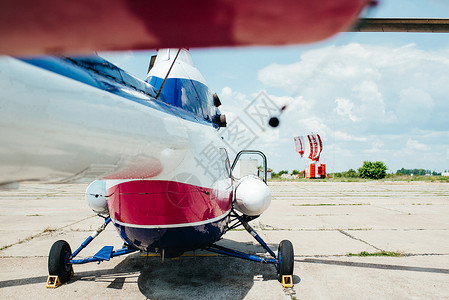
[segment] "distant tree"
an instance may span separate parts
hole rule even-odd
[[[288,171],[286,170],[281,170],[278,174],[278,176],[281,176],[283,174],[288,174]]]
[[[349,170],[345,172],[345,177],[354,178],[359,177],[359,174],[353,169],[349,169]]]
[[[403,168],[400,168],[402,169],[396,171],[396,174],[399,175],[409,175],[411,174],[406,171],[409,171]]]
[[[387,167],[386,166],[383,162],[379,161],[372,162],[370,161],[364,161],[363,166],[360,168],[358,170],[361,177],[367,179],[380,179],[385,178],[386,174]]]
[[[300,171],[296,170],[293,170],[291,174],[293,175],[297,175],[300,174]]]
[[[406,169],[402,168],[399,170],[397,170],[396,174],[399,175],[412,175],[410,174],[416,175],[414,176],[421,175],[422,176],[428,174],[434,175],[438,175],[442,174],[435,171],[434,171],[422,169]]]

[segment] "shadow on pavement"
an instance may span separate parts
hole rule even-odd
[[[161,264],[160,257],[156,260],[150,259],[141,272],[138,281],[138,286],[143,295],[152,299],[168,298],[173,299],[215,299],[219,294],[219,298],[234,299],[243,299],[252,287],[255,281],[277,280],[276,272],[273,266],[244,261],[233,258],[225,257],[183,257],[179,260],[170,260]]]
[[[449,269],[434,268],[418,267],[395,265],[382,264],[368,263],[355,262],[343,261],[330,260],[322,259],[300,259],[302,260],[295,259],[295,262],[308,263],[322,264],[335,265],[347,267],[371,268],[377,269],[396,270],[419,272],[440,273],[445,274],[449,274]]]
[[[197,251],[197,256],[188,256],[173,260],[166,258],[163,264],[161,257],[145,257],[138,253],[129,255],[113,268],[85,271],[77,271],[75,266],[75,275],[66,285],[70,285],[80,281],[87,281],[102,282],[108,284],[106,288],[116,289],[120,290],[130,284],[137,285],[141,293],[146,297],[152,299],[196,299],[200,298],[205,299],[227,298],[238,299],[244,298],[253,286],[255,281],[278,281],[274,265],[256,263],[235,258],[220,256],[202,256],[212,254],[206,251]],[[47,275],[18,279],[0,281],[0,288],[46,283]],[[257,245],[244,244],[243,250],[253,253],[260,248]],[[234,244],[231,240],[227,245]]]

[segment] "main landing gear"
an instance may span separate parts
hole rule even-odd
[[[111,221],[109,216],[100,227],[95,231],[72,253],[69,245],[65,240],[60,240],[54,243],[50,250],[48,262],[49,278],[58,276],[56,281],[64,283],[70,280],[73,275],[73,265],[94,262],[108,261],[113,257],[119,256],[138,251],[138,249],[130,248],[126,246],[118,250],[113,250],[113,246],[105,246],[93,256],[82,259],[75,259],[76,256],[97,236],[102,232]],[[229,230],[242,225],[253,236],[266,251],[270,254],[271,258],[254,255],[245,253],[214,244],[204,249],[212,252],[266,264],[273,264],[277,271],[278,280],[284,284],[284,279],[292,284],[291,276],[293,275],[294,259],[294,253],[292,244],[289,240],[284,240],[279,244],[277,256],[248,223],[250,221],[255,218],[245,215],[239,215],[233,209],[230,215],[232,219],[230,223]]]
[[[93,256],[83,259],[74,259],[79,253],[84,248],[97,236],[102,232],[111,221],[110,217],[107,217],[102,225],[87,238],[73,254],[69,245],[66,241],[60,240],[54,243],[50,250],[48,262],[48,270],[50,276],[58,276],[60,283],[64,283],[70,280],[73,275],[73,264],[82,264],[92,262],[97,262],[99,263],[105,260],[108,261],[113,257],[119,256],[138,251],[138,249],[129,248],[125,247],[121,249],[114,251],[112,246],[105,246]]]
[[[270,255],[273,258],[268,258],[249,254],[214,244],[205,249],[207,250],[216,253],[230,256],[248,260],[261,263],[273,264],[276,269],[279,282],[284,283],[284,277],[293,275],[294,263],[294,252],[292,243],[288,240],[281,241],[278,248],[278,255],[276,255],[248,223],[251,220],[256,218],[244,215],[238,215],[233,209],[230,216],[235,219],[231,220],[232,224],[229,229],[232,229],[242,225]],[[291,283],[291,276],[290,281]]]

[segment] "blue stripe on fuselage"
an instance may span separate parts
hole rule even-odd
[[[98,56],[91,56],[78,58],[54,57],[24,58],[18,59],[29,64],[83,83],[116,95],[152,108],[181,118],[190,121],[216,127],[211,121],[204,118],[200,115],[196,115],[191,111],[170,104],[164,99],[156,100],[156,90],[149,84],[128,74],[128,73]]]

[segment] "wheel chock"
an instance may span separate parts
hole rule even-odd
[[[49,275],[47,281],[46,288],[55,288],[62,284],[61,283],[58,276],[53,275]]]
[[[282,278],[282,282],[281,282],[283,287],[286,288],[292,288],[293,286],[292,275],[283,275]]]

